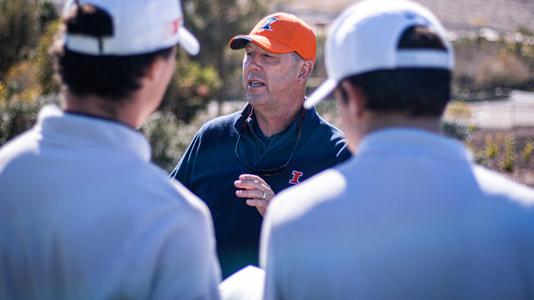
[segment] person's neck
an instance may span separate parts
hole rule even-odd
[[[99,117],[115,120],[136,129],[138,121],[134,114],[131,113],[127,101],[114,103],[93,95],[85,96],[77,96],[67,92],[64,95],[64,110],[67,112],[71,112],[87,114]]]
[[[295,119],[302,110],[302,105],[304,98],[304,94],[292,98],[293,105],[285,107],[255,107],[254,110],[255,117],[260,129],[264,136],[270,137],[285,130]]]
[[[371,114],[369,118],[366,126],[364,126],[367,135],[372,132],[383,129],[395,127],[399,127],[419,129],[435,133],[441,133],[441,122],[439,118],[432,118],[428,117],[420,118],[411,118],[407,116],[403,115],[399,115],[395,114],[389,115],[374,116]]]
[[[352,148],[356,149],[358,145],[364,137],[374,132],[385,129],[400,128],[410,128],[424,130],[429,132],[438,134],[441,133],[441,122],[440,118],[427,117],[421,118],[422,117],[412,118],[406,115],[394,113],[388,114],[367,112],[363,121],[359,123],[355,139],[356,143],[352,145]]]

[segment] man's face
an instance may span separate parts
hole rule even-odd
[[[245,89],[247,101],[253,105],[268,105],[281,99],[288,98],[281,95],[291,93],[292,90],[298,88],[296,84],[298,78],[300,63],[295,57],[295,53],[277,54],[269,52],[251,42],[245,47],[246,53],[243,62],[243,85]]]

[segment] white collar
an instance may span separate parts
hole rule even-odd
[[[436,133],[420,129],[398,127],[379,130],[372,132],[364,137],[358,147],[356,154],[359,156],[379,153],[384,154],[390,153],[397,155],[420,156],[438,156],[444,159],[472,161],[472,155],[460,142]]]
[[[73,114],[66,113],[54,105],[46,105],[39,113],[37,123],[35,129],[45,136],[57,139],[63,139],[90,147],[109,148],[114,148],[120,151],[124,151],[133,153],[141,159],[148,162],[151,158],[151,150],[150,146],[143,135],[134,129],[122,124],[108,120]]]

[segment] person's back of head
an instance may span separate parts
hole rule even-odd
[[[86,53],[86,51],[75,49],[70,49],[68,41],[66,44],[57,43],[51,51],[56,61],[56,68],[59,79],[66,89],[71,93],[78,96],[94,95],[107,100],[112,103],[117,103],[125,100],[136,90],[140,87],[140,80],[146,73],[151,63],[158,57],[167,58],[171,55],[173,46],[141,54],[129,55],[108,54],[99,48],[98,53]],[[106,10],[92,4],[83,4],[72,9],[64,19],[64,28],[66,36],[82,36],[94,38],[100,43],[98,47],[103,47],[102,41],[113,36],[114,30],[114,23],[112,17]]]
[[[419,5],[408,1],[400,1],[389,3],[385,1],[364,1],[344,12],[331,27],[326,44],[325,56],[329,79],[306,101],[305,106],[310,107],[317,103],[338,87],[342,97],[346,101],[346,92],[342,87],[341,82],[346,81],[362,90],[365,100],[365,108],[370,111],[389,113],[403,113],[413,117],[440,117],[450,97],[450,83],[453,64],[452,45],[446,40],[443,27],[431,12]]]
[[[412,127],[435,132],[439,131],[440,118],[450,98],[451,72],[453,68],[453,47],[446,38],[445,30],[435,16],[427,9],[414,2],[402,0],[394,1],[379,0],[360,2],[345,11],[332,25],[326,41],[325,58],[329,79],[318,88],[303,105],[308,109],[336,89],[340,107],[340,126],[345,132],[350,150],[354,152],[361,139],[371,132],[381,129],[396,127]]]
[[[450,98],[450,91],[451,71],[443,68],[421,68],[401,67],[393,70],[378,70],[350,76],[346,78],[352,85],[361,88],[365,98],[365,108],[371,111],[389,113],[401,113],[413,118],[421,117],[426,118],[440,118]],[[403,32],[398,43],[398,51],[418,50],[441,51],[445,53],[448,51],[440,37],[433,31],[427,27],[419,25],[414,25]],[[345,89],[340,89],[341,93],[345,93]],[[346,102],[346,94],[342,96]]]
[[[136,93],[144,87],[144,79],[155,74],[160,77],[152,81],[157,87],[150,87],[142,98],[154,98],[156,103],[144,103],[137,106],[146,107],[147,112],[142,113],[141,121],[156,108],[170,79],[173,68],[154,63],[162,60],[171,65],[175,64],[173,59],[175,46],[179,44],[193,55],[199,51],[199,45],[193,35],[184,28],[181,9],[179,1],[146,1],[136,0],[127,2],[94,0],[88,1],[70,1],[66,5],[64,10],[62,34],[51,50],[56,62],[56,74],[66,94],[66,109],[70,111],[83,111],[120,120],[129,125],[137,126],[138,121],[132,122],[118,116],[125,105],[130,105]],[[90,107],[95,107],[92,102],[97,102],[98,111]]]

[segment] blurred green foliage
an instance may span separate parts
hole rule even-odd
[[[527,140],[521,153],[522,158],[527,162],[530,162],[532,155],[534,151],[534,141],[530,140]]]
[[[42,104],[37,101],[32,102],[22,101],[8,101],[4,98],[0,98],[0,145],[2,145],[11,139],[20,134],[32,126],[35,122],[37,113]]]
[[[442,126],[442,130],[444,134],[450,137],[461,141],[465,141],[469,138],[470,134],[470,128],[451,122],[443,122]]]
[[[0,10],[1,14],[0,21],[0,78],[2,78],[11,66],[22,59],[27,57],[35,46],[37,42],[39,34],[39,0],[0,0]]]
[[[188,123],[194,118],[197,113],[205,108],[221,85],[220,79],[215,69],[210,66],[203,67],[198,63],[192,60],[182,51],[177,53],[177,60],[174,74],[163,101],[160,110],[172,112],[177,120]]]
[[[534,144],[530,137],[525,137],[524,132],[518,137],[515,131],[483,130],[482,132],[483,136],[478,135],[478,139],[472,137],[475,135],[470,135],[466,141],[477,163],[500,172],[511,173],[518,175],[526,170],[532,170],[531,157],[534,150]]]
[[[59,92],[59,85],[54,76],[54,62],[52,58],[49,54],[49,49],[55,41],[56,35],[60,27],[61,23],[59,19],[56,19],[49,22],[40,39],[36,51],[36,55],[33,61],[38,65],[38,80],[43,94],[55,93]]]
[[[494,159],[499,153],[499,148],[492,135],[487,134],[485,137],[485,157],[489,159]]]
[[[46,31],[48,30],[49,26],[50,23],[58,21],[59,15],[55,5],[53,3],[46,1],[40,1],[39,8],[39,23],[40,33],[42,34]]]
[[[209,119],[208,114],[198,114],[190,123],[186,123],[176,118],[175,115],[168,111],[158,111],[152,115],[142,127],[141,130],[148,139],[152,149],[152,158],[153,162],[170,173],[172,171],[201,125]]]
[[[530,31],[520,27],[517,34],[521,35],[524,41],[518,42],[507,40],[502,35],[498,41],[489,41],[479,37],[458,39],[454,44],[456,60],[453,83],[454,99],[471,101],[482,100],[489,100],[507,97],[510,89],[534,90],[534,44],[525,41],[534,37]]]
[[[504,147],[504,150],[503,157],[500,162],[500,165],[501,169],[507,172],[513,172],[514,168],[514,164],[516,160],[515,147],[516,149],[516,140],[514,136],[512,135],[508,135],[505,137],[503,149]]]

